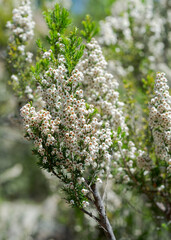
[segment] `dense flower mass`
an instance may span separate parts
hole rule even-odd
[[[128,129],[125,123],[125,119],[122,110],[124,103],[119,101],[118,83],[116,79],[114,79],[113,75],[107,72],[106,69],[107,63],[102,53],[101,48],[96,40],[92,39],[90,43],[87,44],[85,49],[84,54],[79,64],[78,63],[78,68],[82,71],[85,77],[82,83],[84,88],[84,94],[88,102],[94,105],[99,109],[101,114],[102,120],[107,121],[112,129],[116,133],[119,127],[127,133]]]
[[[124,115],[123,110],[124,103],[119,101],[118,83],[116,79],[114,79],[113,75],[107,72],[106,67],[107,67],[107,63],[103,55],[101,48],[96,40],[92,39],[87,45],[82,58],[77,66],[79,70],[83,72],[84,76],[84,80],[82,84],[84,91],[84,95],[89,104],[91,103],[98,108],[100,113],[99,117],[104,124],[110,128],[114,139],[119,147],[115,148],[111,155],[112,162],[112,166],[118,169],[116,179],[123,178],[124,181],[128,182],[129,178],[128,176],[122,167],[122,161],[123,157],[127,159],[127,163],[129,166],[132,172],[134,172],[133,164],[136,160],[137,156],[140,156],[135,145],[132,141],[126,140],[126,145],[123,144],[123,139],[122,134],[129,136],[128,129],[126,124]],[[143,162],[141,160],[141,168]]]
[[[79,84],[84,78],[83,73],[76,69],[72,73],[71,77],[68,77],[66,68],[64,64],[65,60],[64,56],[58,56],[63,62],[55,69],[51,68],[42,76],[38,90],[41,95],[44,102],[44,108],[38,112],[31,104],[26,104],[21,110],[21,114],[24,119],[24,123],[27,134],[26,133],[27,140],[33,140],[35,145],[37,154],[40,156],[42,165],[46,168],[53,169],[58,176],[65,184],[65,188],[69,191],[73,190],[78,191],[86,195],[88,191],[86,188],[85,180],[88,176],[87,170],[94,172],[93,181],[103,172],[104,177],[106,170],[110,163],[110,159],[109,148],[112,143],[111,138],[111,132],[109,128],[102,129],[101,125],[103,124],[94,117],[93,116],[94,109],[92,105],[88,106],[83,98],[83,90],[77,90]],[[82,201],[82,206],[87,206],[88,202]]]
[[[23,71],[27,72],[27,67],[32,63],[32,59],[33,55],[32,53],[26,50],[27,45],[28,43],[32,38],[34,34],[33,30],[35,24],[33,20],[32,19],[32,13],[30,5],[31,4],[30,0],[24,0],[19,7],[14,9],[13,12],[13,16],[12,21],[7,22],[7,27],[11,30],[11,34],[9,40],[10,44],[9,53],[10,56],[13,60],[13,66],[10,67],[14,69],[13,71],[13,75],[11,77],[11,85],[12,83],[14,89],[19,92],[17,93],[20,95],[26,95],[28,99],[33,99],[33,97],[32,90],[30,86],[27,82],[29,79],[24,80],[21,76]],[[22,89],[21,91],[21,87],[22,85]],[[29,69],[28,72],[30,71]]]
[[[155,83],[154,96],[151,100],[150,106],[150,110],[149,123],[152,130],[156,152],[156,154],[160,159],[165,161],[170,165],[167,169],[171,169],[171,164],[170,166],[171,160],[171,97],[169,94],[169,87],[167,83],[167,80],[164,73],[158,73],[156,79]]]
[[[30,5],[30,0],[24,0],[21,5],[13,10],[13,15],[12,22],[7,22],[7,27],[12,30],[13,35],[11,37],[11,41],[13,41],[16,37],[20,39],[18,40],[25,42],[29,40],[33,37],[34,33],[33,31],[35,23],[34,22],[32,19],[32,13]],[[24,46],[20,46],[21,53],[22,52],[24,51]]]
[[[165,27],[166,21],[159,13],[155,8],[155,3],[151,0],[127,0],[129,1],[122,0],[118,0],[113,3],[111,16],[106,17],[105,21],[101,21],[100,24],[101,31],[100,32],[99,42],[109,48],[111,45],[115,46],[114,51],[116,57],[121,56],[121,61],[113,60],[117,62],[118,66],[116,69],[112,69],[119,76],[126,75],[139,69],[143,74],[148,72],[147,69],[157,70],[163,67],[166,46],[164,44],[165,41],[163,39],[166,33]],[[122,58],[123,54],[125,55],[125,59]],[[138,65],[136,65],[138,61]]]
[[[154,15],[154,6],[153,1],[147,1],[146,0],[144,4],[141,0],[132,0],[124,1],[117,1],[113,5],[112,12],[112,16],[107,17],[105,23],[103,20],[101,23],[101,33],[100,42],[108,45],[118,43],[116,42],[120,41],[119,34],[123,34],[124,40],[129,41],[134,41],[135,37],[137,41],[137,48],[144,48],[145,43],[143,38],[145,38],[144,34],[147,30],[148,26],[151,35],[147,44],[150,50],[158,56],[159,54],[156,48],[156,44],[161,44],[161,42],[159,43],[161,35],[160,36],[162,29],[164,21],[158,15]],[[159,50],[162,50],[162,46],[160,46]],[[124,45],[124,41],[122,44]]]

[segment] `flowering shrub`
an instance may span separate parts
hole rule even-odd
[[[171,155],[170,148],[170,121],[170,96],[168,92],[169,88],[167,84],[167,80],[164,73],[158,73],[155,82],[154,95],[151,100],[149,104],[149,126],[150,128],[147,136],[149,139],[145,145],[138,142],[134,142],[134,135],[128,135],[125,139],[124,137],[121,144],[122,145],[118,144],[119,152],[117,155],[117,160],[116,165],[119,167],[115,173],[115,178],[117,182],[122,184],[126,183],[126,187],[130,188],[131,185],[134,188],[139,192],[145,194],[151,203],[151,208],[156,211],[155,214],[170,220],[170,185],[171,183],[170,178],[171,174],[170,169],[170,159]],[[142,149],[138,147],[141,145]]]
[[[98,221],[106,230],[108,235],[115,239],[107,218],[104,211],[104,207],[101,201],[96,184],[103,181],[98,177],[104,178],[108,173],[108,169],[110,165],[110,154],[112,142],[110,128],[104,128],[103,122],[96,117],[97,109],[87,103],[83,97],[83,91],[79,86],[84,77],[83,73],[77,69],[77,64],[83,53],[84,46],[80,37],[79,38],[75,27],[67,38],[64,34],[65,30],[69,23],[68,12],[64,9],[60,9],[57,4],[55,9],[46,14],[46,20],[50,30],[48,39],[51,46],[50,50],[44,49],[39,41],[38,44],[43,52],[42,57],[33,70],[34,76],[37,82],[37,93],[42,99],[42,108],[36,108],[30,103],[26,104],[21,110],[21,115],[24,119],[24,124],[26,131],[26,139],[34,141],[34,153],[39,156],[39,162],[40,166],[57,176],[63,183],[63,189],[66,193],[67,201]],[[91,213],[85,210],[85,209],[91,202],[101,213],[99,219]],[[93,196],[95,200],[91,200]]]
[[[168,31],[170,27],[169,8],[169,1],[161,1],[157,4],[152,0],[148,1],[136,0],[130,0],[124,1],[120,0],[114,2],[111,9],[111,16],[106,17],[105,21],[101,21],[100,24],[101,29],[99,39],[100,43],[106,46],[107,55],[111,60],[111,68],[119,77],[126,77],[130,76],[140,83],[143,76],[148,74],[151,70],[156,71],[164,69],[170,74],[168,57],[170,53],[168,48],[170,39]],[[164,11],[166,14],[162,15]]]
[[[66,194],[66,201],[97,221],[104,231],[108,239],[115,239],[111,226],[105,212],[104,199],[105,194],[101,198],[101,191],[106,192],[106,185],[109,179],[114,179],[115,183],[122,183],[125,187],[134,189],[138,192],[145,194],[155,210],[156,215],[160,214],[170,221],[171,214],[170,191],[170,114],[171,104],[167,81],[163,73],[158,73],[155,85],[155,96],[151,99],[149,122],[152,132],[150,136],[151,146],[147,146],[141,149],[141,145],[134,141],[136,139],[129,133],[130,129],[124,113],[124,104],[119,100],[118,83],[106,69],[107,63],[98,42],[93,38],[96,32],[95,24],[87,17],[83,23],[82,38],[75,27],[68,34],[68,28],[70,21],[68,11],[56,5],[54,10],[44,14],[49,30],[48,42],[50,46],[47,50],[38,39],[37,44],[41,53],[35,65],[17,69],[17,74],[11,77],[17,84],[16,92],[21,96],[29,92],[28,98],[33,100],[22,107],[21,111],[27,140],[33,141],[34,145],[33,153],[38,156],[40,167],[58,177],[63,184],[63,189]],[[15,62],[17,54],[22,53],[18,60],[22,63],[31,63],[25,50],[26,41],[32,36],[33,22],[28,28],[27,23],[31,16],[28,0],[27,4],[14,11],[13,24],[8,24],[13,30],[11,49],[15,48],[15,54],[9,54],[11,63]],[[17,12],[20,20],[15,27]],[[21,29],[14,33],[19,23]],[[37,95],[41,101],[39,105],[36,101]],[[101,182],[101,190],[98,190]]]

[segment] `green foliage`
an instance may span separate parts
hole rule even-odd
[[[82,43],[82,41],[81,37],[78,37],[78,29],[76,28],[75,27],[71,33],[70,31],[69,37],[63,38],[62,44],[63,42],[64,46],[64,51],[62,51],[63,54],[66,60],[66,66],[68,70],[69,74],[70,75],[74,69],[81,57],[82,57],[84,49],[84,45],[80,44]]]
[[[97,27],[95,22],[91,20],[91,18],[88,14],[83,22],[82,20],[83,30],[81,32],[82,35],[89,43],[92,38],[93,37],[99,32],[99,28]]]
[[[7,35],[5,34],[6,26],[7,21],[11,18],[11,13],[13,5],[12,1],[10,0],[2,0],[0,3],[0,49],[4,49],[2,48],[6,47],[7,43]]]
[[[50,33],[54,34],[55,33],[61,32],[62,33],[68,26],[71,22],[71,20],[69,18],[69,13],[65,8],[61,8],[58,4],[56,4],[53,10],[49,10],[48,12],[44,12],[45,19],[50,30]]]
[[[79,33],[77,28],[75,26],[73,29],[68,35],[69,36],[65,36],[68,30],[69,24],[70,26],[71,21],[69,17],[69,13],[66,9],[62,8],[57,4],[56,4],[54,9],[44,13],[46,22],[47,22],[48,28],[50,29],[49,34],[50,35],[46,37],[50,45],[50,49],[52,50],[53,54],[51,54],[50,62],[48,59],[40,59],[38,63],[36,63],[36,67],[37,77],[44,68],[45,71],[49,66],[51,61],[51,64],[55,64],[56,68],[58,65],[58,55],[61,54],[65,57],[66,61],[66,66],[68,70],[68,72],[69,76],[77,64],[83,53],[84,47],[83,43],[81,45],[82,40],[80,36],[79,38]],[[43,52],[47,51],[43,46],[40,40],[37,40],[37,45],[40,49],[41,53],[43,50]]]
[[[59,37],[58,33],[62,34],[64,32],[71,22],[70,18],[69,17],[69,13],[65,8],[61,8],[58,4],[56,4],[53,10],[48,10],[48,12],[44,12],[45,19],[49,29],[49,35],[48,39],[50,44],[55,50],[56,42],[57,42]]]

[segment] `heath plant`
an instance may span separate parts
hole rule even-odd
[[[27,94],[28,103],[24,105],[21,109],[26,139],[33,142],[33,153],[37,156],[39,166],[49,172],[61,181],[66,201],[72,206],[83,212],[96,221],[103,230],[107,238],[112,240],[116,239],[107,215],[105,204],[106,187],[109,181],[122,184],[127,188],[132,189],[147,196],[147,200],[157,216],[161,216],[170,222],[171,214],[170,190],[171,186],[170,178],[171,168],[171,144],[170,140],[171,132],[171,103],[166,76],[162,73],[158,73],[155,82],[154,94],[149,105],[149,122],[151,147],[140,148],[130,133],[129,125],[127,125],[124,103],[119,99],[118,82],[107,70],[107,64],[99,44],[93,37],[98,32],[93,21],[87,16],[81,32],[75,27],[71,26],[71,22],[68,11],[58,5],[44,14],[49,30],[47,38],[49,48],[44,47],[40,40],[36,41],[40,52],[36,63],[31,65],[32,54],[25,50],[26,43],[33,36],[33,25],[29,1],[24,1],[22,5],[13,12],[13,21],[7,25],[12,31],[9,48],[9,62],[13,72],[12,83],[17,94],[21,97]],[[35,101],[39,96],[39,104]]]

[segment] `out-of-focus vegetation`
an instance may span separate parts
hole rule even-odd
[[[35,159],[31,153],[31,146],[22,138],[22,128],[18,118],[19,103],[8,84],[9,78],[9,74],[6,65],[6,53],[8,34],[6,27],[6,22],[11,19],[13,7],[17,5],[17,1],[7,0],[0,0],[0,124],[0,217],[0,240],[15,240],[33,239],[37,240],[54,239],[74,240],[85,239],[94,239],[103,240],[103,236],[95,223],[84,217],[81,213],[67,207],[58,190],[58,183],[51,176],[47,175],[37,167]],[[155,240],[162,239],[169,240],[168,228],[165,224],[159,225],[160,219],[154,219],[153,213],[148,208],[145,197],[124,189],[121,185],[120,187],[113,185],[113,190],[108,197],[108,205],[109,217],[115,229],[117,238],[121,240]],[[86,14],[90,14],[95,21],[104,20],[105,17],[111,14],[111,5],[116,1],[112,0],[92,0],[82,1],[83,9],[81,14],[76,6],[78,2],[74,0],[75,8],[70,1],[65,1],[59,1],[66,7],[74,9],[73,14],[74,21],[79,27],[81,21]],[[125,96],[125,101],[130,101],[130,111],[132,105],[135,106],[133,96],[136,92],[136,98],[138,102],[137,110],[141,105],[146,110],[147,102],[144,92],[150,95],[151,91],[146,85],[145,79],[144,83],[144,87],[138,87],[135,82],[131,86],[131,82],[121,76],[121,78],[124,82],[126,90],[133,93],[126,97],[123,88],[121,90],[121,95]],[[36,22],[36,34],[42,39],[47,29],[40,13],[57,1],[38,0],[33,2],[34,18]],[[103,50],[108,59],[113,58],[124,59],[123,52],[117,54],[116,46]],[[140,77],[147,79],[148,85],[153,83],[153,77],[145,75]],[[125,60],[134,65],[136,58],[132,63],[129,54]],[[34,51],[36,51],[36,46],[34,42],[30,47]],[[162,16],[165,17],[165,12],[162,8]],[[136,49],[132,46],[132,50],[135,54]],[[146,139],[146,136],[142,136],[141,141]],[[132,73],[127,76],[132,78]],[[156,0],[155,5],[158,6]]]

